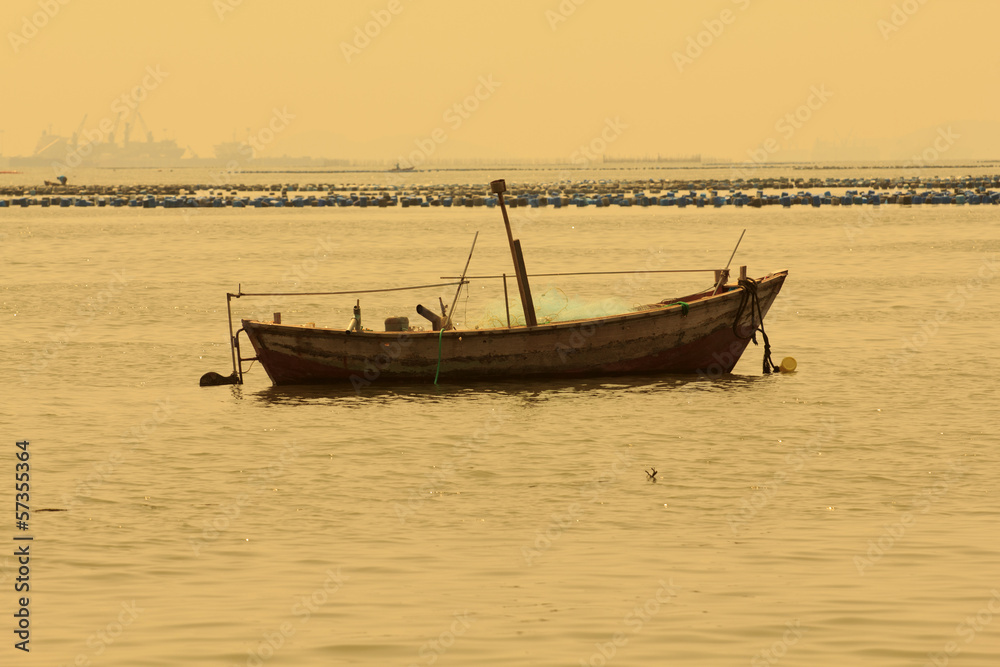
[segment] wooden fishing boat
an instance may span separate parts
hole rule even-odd
[[[759,315],[765,315],[785,280],[787,271],[765,276],[755,284],[758,313],[746,285],[729,285],[684,297],[670,303],[657,303],[627,314],[583,320],[507,328],[412,332],[360,332],[242,320],[242,325],[262,366],[275,385],[345,382],[357,388],[376,382],[433,380],[436,376],[446,381],[527,378],[562,378],[659,373],[720,375],[731,371],[747,346]]]
[[[755,281],[743,275],[736,282],[727,282],[728,270],[717,270],[715,284],[703,291],[643,306],[626,313],[580,320],[539,323],[535,317],[519,241],[512,239],[503,202],[503,181],[492,183],[504,213],[526,324],[486,329],[453,329],[446,313],[440,318],[419,306],[435,330],[368,331],[352,325],[348,330],[268,321],[243,319],[241,329],[231,336],[234,370],[228,378],[212,373],[202,378],[202,384],[242,383],[243,361],[258,360],[275,385],[337,383],[359,389],[373,383],[455,382],[527,378],[572,378],[634,374],[703,374],[713,378],[732,370],[748,345],[760,333],[764,340],[764,372],[777,370],[770,359],[770,346],[762,322],[786,279],[787,271],[768,274]],[[245,359],[240,356],[239,333],[244,331],[256,354]],[[464,273],[458,283],[459,287],[467,282]],[[226,298],[249,296],[241,292]]]

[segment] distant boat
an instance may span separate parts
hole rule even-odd
[[[390,172],[409,172],[414,171],[415,167],[413,166],[404,167],[400,167],[399,163],[396,163],[395,167],[387,171]]]
[[[254,151],[248,142],[242,141],[238,141],[234,140],[221,143],[214,146],[214,153],[217,159],[227,162],[231,161],[244,162],[251,160],[254,156]]]
[[[348,329],[279,322],[244,319],[240,330],[231,339],[234,373],[227,378],[211,372],[202,377],[201,385],[242,383],[243,362],[258,359],[274,385],[339,384],[356,388],[377,382],[386,385],[443,379],[450,382],[531,378],[573,378],[638,374],[708,374],[711,378],[731,371],[758,330],[763,335],[762,322],[787,277],[787,270],[769,274],[757,280],[742,278],[734,284],[726,281],[728,270],[717,270],[712,286],[692,294],[637,307],[623,314],[568,321],[537,323],[519,241],[512,238],[503,199],[504,181],[491,183],[503,211],[526,323],[503,326],[485,329],[452,328],[447,311],[440,316],[419,305],[416,311],[430,321],[432,330],[410,331],[405,317],[386,320],[386,331],[371,331],[360,328],[360,309]],[[239,334],[245,332],[256,354],[244,359],[240,353]],[[765,335],[765,373],[776,369],[770,361],[769,344]],[[466,285],[465,271],[458,282],[423,286]],[[239,292],[226,298],[249,296],[275,296]],[[385,290],[360,290],[364,292],[395,291],[415,288],[396,287]]]

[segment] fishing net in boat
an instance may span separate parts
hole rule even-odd
[[[614,297],[596,300],[586,300],[576,296],[570,297],[559,287],[550,287],[539,294],[532,295],[538,324],[586,319],[614,315],[628,312],[634,308],[623,299]],[[474,326],[478,329],[507,327],[507,312],[502,297],[486,304],[484,317]],[[512,326],[523,326],[525,322],[522,308],[516,292],[510,295],[510,322]]]

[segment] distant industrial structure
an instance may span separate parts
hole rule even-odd
[[[138,167],[169,166],[181,160],[186,150],[171,140],[156,140],[141,114],[136,111],[135,118],[142,127],[143,139],[134,141],[133,136],[136,123],[127,121],[122,124],[120,117],[107,132],[100,128],[92,130],[85,129],[86,115],[70,137],[53,133],[51,127],[42,133],[31,156],[10,157],[11,167],[62,165],[69,169],[84,165],[95,167]]]
[[[79,167],[100,168],[162,168],[200,166],[218,166],[230,168],[242,168],[248,166],[324,166],[328,161],[307,157],[258,157],[248,143],[234,139],[214,146],[214,157],[208,158],[199,157],[190,147],[181,147],[174,139],[156,139],[142,115],[136,110],[134,121],[118,118],[110,128],[103,124],[94,129],[86,129],[87,115],[70,136],[53,133],[51,126],[42,133],[31,155],[2,158],[2,163],[14,168],[23,167],[52,167],[57,171],[68,171]],[[135,138],[138,123],[140,135]]]

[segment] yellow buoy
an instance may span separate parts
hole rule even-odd
[[[785,373],[794,372],[797,366],[797,363],[795,359],[791,357],[785,357],[782,361],[779,368],[781,372]]]

